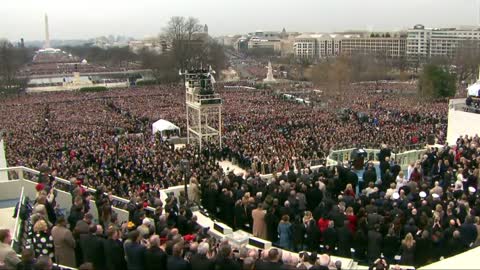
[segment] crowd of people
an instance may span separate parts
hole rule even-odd
[[[215,213],[233,228],[251,231],[254,236],[267,239],[282,248],[295,251],[308,250],[354,258],[359,261],[371,264],[381,257],[389,264],[397,263],[418,266],[437,261],[442,257],[450,257],[480,244],[480,198],[478,193],[480,172],[480,140],[478,136],[472,137],[465,136],[459,139],[456,146],[428,150],[422,159],[412,165],[404,172],[396,162],[390,159],[391,151],[385,147],[380,153],[380,163],[377,171],[371,162],[367,164],[361,182],[353,169],[338,166],[331,168],[322,167],[317,171],[308,170],[284,172],[267,182],[252,174],[242,177],[230,175],[217,186],[217,180],[212,181],[209,186],[202,183],[202,202],[209,211]],[[400,260],[395,259],[400,254]]]
[[[65,220],[74,235],[77,222],[84,219],[86,201],[97,195],[82,191],[81,184],[129,199],[135,207],[130,210],[134,228],[143,226],[142,207],[152,206],[157,209],[157,224],[165,224],[162,230],[149,231],[147,239],[154,232],[162,237],[165,227],[172,234],[188,235],[199,231],[186,229],[195,227],[187,207],[171,198],[165,207],[159,203],[158,190],[182,183],[181,159],[190,161],[190,198],[234,228],[250,231],[255,235],[269,240],[282,248],[297,251],[304,250],[353,257],[373,264],[383,251],[387,263],[393,262],[391,255],[400,252],[400,239],[404,239],[410,251],[403,250],[402,262],[420,265],[434,258],[453,255],[441,253],[440,245],[456,243],[455,239],[466,237],[462,225],[473,225],[471,209],[475,209],[476,199],[468,188],[477,188],[473,178],[478,176],[478,150],[470,148],[478,143],[478,138],[463,138],[456,149],[430,151],[424,161],[412,165],[411,173],[405,176],[389,158],[383,158],[379,178],[370,167],[363,183],[356,180],[351,171],[342,167],[324,168],[315,172],[309,169],[312,161],[325,158],[332,149],[369,146],[374,147],[386,144],[395,149],[425,141],[432,134],[442,145],[445,137],[447,107],[445,102],[418,102],[415,97],[396,93],[372,93],[372,85],[352,85],[348,96],[326,97],[327,106],[305,105],[284,100],[268,90],[218,90],[224,100],[223,148],[208,143],[201,153],[193,144],[179,150],[150,132],[150,124],[159,119],[166,119],[176,124],[185,132],[186,127],[183,88],[175,84],[131,89],[122,89],[99,93],[48,93],[24,95],[0,101],[0,121],[5,131],[6,152],[9,166],[20,165],[34,168],[47,167],[49,174],[71,180],[75,189],[72,197],[74,206]],[[101,221],[88,235],[108,236],[109,228],[114,225],[127,237],[129,230],[112,221],[111,206],[106,197],[99,208]],[[52,226],[63,220],[53,216],[51,207],[45,206],[49,219],[43,224],[32,227],[32,239],[42,231],[52,234]],[[226,174],[217,162],[223,159],[233,160],[248,171],[247,175]],[[411,256],[413,247],[421,243],[438,247],[429,249],[436,252],[417,259]],[[51,182],[43,180],[36,204],[47,205]],[[460,185],[454,181],[462,174],[469,185],[462,184],[462,195],[458,192]],[[76,257],[81,258],[81,239],[76,237]],[[433,198],[431,190],[438,186],[443,191],[439,198]],[[429,227],[438,215],[441,222],[434,231]],[[259,175],[273,172],[273,180],[264,181]],[[338,108],[346,108],[347,119],[339,117]],[[465,242],[452,251],[459,252],[472,242]],[[434,171],[438,166],[442,167],[441,177]],[[40,194],[46,189],[46,200]],[[465,200],[471,203],[467,211]],[[368,249],[362,246],[368,239]],[[355,254],[349,253],[351,247],[355,249]],[[390,246],[383,243],[390,238]],[[450,193],[452,180],[455,185]],[[455,223],[448,227],[452,218]],[[361,193],[356,195],[358,185]],[[82,261],[75,261],[78,267]]]
[[[352,147],[378,147],[382,142],[396,148],[406,145],[424,142],[429,135],[435,135],[441,144],[445,138],[446,104],[433,102],[426,106],[415,101],[415,97],[406,97],[396,94],[369,94],[366,88],[363,92],[359,89],[354,89],[349,98],[336,97],[329,100],[327,108],[313,107],[284,100],[268,90],[253,90],[219,91],[225,102],[223,130],[224,134],[223,140],[225,147],[220,150],[213,146],[208,150],[210,157],[233,159],[246,169],[254,168],[262,174],[277,172],[289,167],[306,168],[312,161],[325,158],[331,150]],[[154,167],[155,161],[167,163],[173,160],[160,160],[150,152],[164,144],[156,142],[150,130],[150,124],[159,119],[166,119],[176,124],[184,134],[186,127],[183,89],[175,84],[156,87],[148,87],[131,90],[116,90],[103,93],[49,93],[29,95],[2,101],[2,110],[9,112],[0,115],[3,126],[7,131],[8,162],[12,165],[24,165],[36,168],[46,162],[64,178],[76,177],[91,170],[94,165],[113,172],[110,166],[103,164],[105,160],[113,160],[112,155],[118,156],[124,166],[122,155],[129,153],[128,159],[137,167]],[[350,108],[346,119],[339,116],[338,108]],[[141,136],[114,136],[122,131]],[[165,175],[169,164],[161,170]],[[31,147],[36,147],[37,151],[30,151]],[[138,157],[131,157],[133,151]],[[170,151],[167,155],[176,156]],[[153,174],[158,178],[160,172]]]

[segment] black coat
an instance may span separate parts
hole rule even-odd
[[[258,261],[255,264],[255,270],[268,270],[275,269],[281,270],[288,269],[282,263],[278,262],[273,262],[260,260],[256,260]]]
[[[92,263],[95,269],[105,269],[104,239],[101,238],[95,235],[89,234],[80,235],[80,244],[82,251],[83,258],[83,262],[88,262]]]
[[[325,246],[329,251],[333,251],[335,247],[337,244],[338,239],[337,236],[337,231],[333,228],[327,228],[323,233],[323,241]],[[328,245],[328,249],[327,247]]]
[[[314,251],[318,250],[319,243],[319,239],[320,233],[315,221],[312,218],[307,225],[304,224],[305,232],[306,240],[305,238],[304,244],[306,244],[309,250]]]
[[[241,268],[239,263],[229,258],[227,258],[217,257],[217,259],[215,261],[215,270],[241,270]],[[171,268],[167,269],[170,270],[170,269]]]
[[[165,270],[167,266],[167,254],[161,249],[159,247],[153,246],[145,251],[145,270]]]
[[[241,205],[236,205],[234,209],[235,223],[235,228],[238,229],[243,229],[246,223],[247,225],[248,221],[247,214],[246,210],[247,211],[244,206],[240,204]]]
[[[176,256],[168,256],[167,263],[167,269],[170,270],[190,270],[191,268],[191,266],[187,261],[180,257]]]
[[[127,245],[126,244],[125,251],[127,259],[127,266],[128,270],[144,270],[145,255],[146,249],[145,247],[137,243],[131,243]]]
[[[337,230],[338,236],[338,250],[339,256],[344,257],[351,257],[351,249],[353,245],[353,235],[351,231],[348,227],[344,226]]]
[[[402,253],[400,263],[403,265],[414,265],[415,263],[415,251],[416,247],[415,244],[411,247],[410,248],[403,244],[401,246]]]
[[[112,239],[108,239],[104,241],[104,246],[103,244],[106,263],[106,269],[109,270],[126,270],[126,263],[125,259],[124,250],[121,242]]]
[[[195,256],[194,254],[190,260],[192,270],[214,270],[215,268],[215,264],[213,260],[208,259],[205,255],[195,254]]]
[[[367,241],[368,241],[367,254],[369,260],[373,261],[380,257],[381,250],[382,246],[382,235],[378,232],[374,230],[370,230],[369,232],[368,230]]]

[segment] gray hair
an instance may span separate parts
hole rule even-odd
[[[203,242],[199,244],[197,249],[197,253],[201,255],[206,255],[208,252],[210,248],[209,244],[207,242]]]
[[[152,235],[149,240],[150,244],[150,246],[156,246],[156,247],[160,246],[160,242],[161,243],[159,235]]]

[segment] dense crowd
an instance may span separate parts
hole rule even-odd
[[[425,106],[412,97],[393,93],[383,94],[369,93],[370,86],[351,85],[352,90],[348,97],[329,98],[327,107],[310,106],[287,101],[267,90],[230,90],[220,91],[225,102],[224,119],[224,148],[220,149],[212,145],[200,155],[190,145],[184,150],[170,150],[171,146],[152,135],[149,125],[159,119],[166,119],[178,125],[184,135],[186,127],[183,89],[175,85],[165,86],[116,90],[103,93],[49,93],[28,95],[2,101],[0,121],[6,133],[8,163],[36,168],[46,164],[60,176],[68,179],[82,175],[87,176],[87,183],[93,184],[125,182],[126,186],[143,181],[153,181],[161,187],[179,183],[175,168],[180,158],[187,158],[193,163],[209,160],[209,173],[216,169],[215,160],[227,158],[235,161],[246,170],[252,168],[263,174],[282,171],[291,167],[304,168],[326,157],[331,150],[352,147],[379,147],[383,142],[399,151],[402,146],[425,142],[429,135],[435,136],[440,144],[444,142],[446,121],[446,104],[442,102],[432,102]],[[115,190],[120,195],[126,195],[132,188],[124,187],[125,191]],[[338,108],[348,108],[339,114]]]
[[[451,216],[442,215],[441,237],[427,228],[434,214],[427,213],[427,221],[420,210],[429,207],[443,213],[464,211],[464,197],[451,197],[449,192],[451,179],[444,179],[444,174],[457,177],[453,170],[460,166],[465,179],[478,174],[476,153],[467,142],[454,149],[429,152],[425,160],[412,166],[412,173],[402,178],[395,162],[383,158],[379,182],[371,167],[364,179],[365,185],[360,185],[350,171],[341,167],[313,172],[309,168],[313,160],[322,159],[333,149],[370,146],[375,147],[386,144],[396,149],[406,145],[424,142],[429,135],[435,136],[439,143],[444,143],[447,105],[443,102],[420,102],[414,97],[393,92],[377,93],[372,91],[373,85],[352,85],[348,96],[325,99],[327,106],[306,105],[288,101],[267,90],[219,90],[224,102],[224,149],[208,143],[201,153],[192,145],[177,149],[149,131],[151,123],[162,118],[177,124],[184,134],[186,127],[183,87],[175,85],[115,90],[99,93],[49,93],[26,95],[2,100],[0,120],[4,129],[9,165],[22,165],[35,168],[44,167],[49,174],[71,180],[77,188],[72,190],[74,206],[65,221],[72,232],[88,211],[86,202],[94,195],[82,191],[81,184],[128,198],[138,208],[130,209],[134,229],[143,225],[142,207],[153,206],[157,209],[156,224],[166,225],[153,231],[163,238],[178,229],[181,236],[199,231],[186,229],[195,227],[189,208],[171,198],[165,207],[159,203],[158,190],[182,183],[181,160],[190,160],[190,198],[235,228],[252,231],[254,235],[268,239],[283,248],[297,251],[304,250],[347,256],[352,255],[344,244],[369,243],[368,250],[362,249],[362,245],[355,246],[355,258],[373,263],[382,250],[389,263],[396,247],[392,243],[390,253],[384,250],[383,236],[391,232],[398,243],[400,238],[421,243],[419,235],[438,240],[434,245],[465,236],[459,229],[458,238],[450,238],[442,233]],[[52,182],[42,179],[37,204],[45,205],[49,219],[35,229],[36,222],[32,222],[32,240],[39,231],[51,232],[52,226],[63,219],[53,216],[50,194]],[[111,205],[107,198],[96,198],[104,203],[98,207],[101,221],[88,235],[107,236],[110,226],[122,228],[112,220]],[[437,179],[446,203],[441,203],[439,208],[430,193],[430,188],[434,188],[435,164],[453,154],[455,158],[444,162],[442,177]],[[225,174],[217,162],[223,159],[231,159],[250,172],[244,176]],[[421,264],[433,258],[452,255],[436,253],[417,260],[406,254],[404,263]],[[81,252],[81,238],[76,237],[75,251],[78,258],[87,256]],[[471,219],[460,215],[452,226],[459,227]],[[275,178],[267,182],[258,175],[272,172]],[[419,190],[426,192],[425,200],[419,200]],[[279,255],[266,255],[274,263]],[[469,200],[468,186],[462,188]],[[355,195],[357,184],[362,193]],[[317,261],[304,256],[313,265]],[[298,175],[293,172],[294,167],[300,170]],[[412,228],[422,228],[420,234]],[[463,246],[450,250],[461,251]],[[465,159],[473,160],[467,166]],[[394,192],[399,198],[392,200]],[[128,229],[123,228],[126,238]],[[82,261],[75,261],[78,267]]]
[[[359,261],[374,264],[378,258],[383,258],[389,264],[398,263],[418,266],[437,261],[441,258],[455,255],[480,244],[480,202],[478,190],[480,173],[480,140],[478,136],[472,137],[459,138],[456,146],[428,150],[421,160],[409,166],[405,173],[391,158],[391,151],[387,148],[381,149],[378,173],[373,163],[367,163],[361,182],[355,171],[339,166],[331,168],[320,168],[317,172],[309,169],[302,172],[286,171],[267,182],[252,174],[242,177],[230,175],[219,184],[214,180],[208,185],[202,184],[202,202],[209,211],[215,213],[233,228],[252,231],[253,235],[268,240],[282,248],[296,251],[307,250],[354,258]],[[401,258],[396,260],[398,254]]]

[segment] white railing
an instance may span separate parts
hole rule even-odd
[[[420,159],[421,159],[422,155],[427,151],[424,147],[423,149],[411,150],[400,153],[392,153],[392,156],[402,168],[402,169],[406,169],[410,163],[415,162]],[[351,152],[357,148],[351,148],[349,149],[344,149],[331,151],[331,152],[327,159],[329,165],[333,165],[333,166],[342,164],[345,162],[350,161]],[[378,149],[364,149],[367,153],[367,160],[371,160],[379,162],[378,155],[381,151]]]
[[[11,244],[12,247],[12,249],[16,241],[18,244],[19,239],[19,235],[18,235],[20,231],[19,226],[21,225],[20,218],[20,213],[22,206],[22,205],[24,202],[24,187],[22,187],[19,201],[17,206],[15,210],[16,210],[16,215],[14,229],[13,234],[14,238]]]
[[[0,172],[5,172],[9,173],[9,180],[25,180],[36,181],[35,177],[41,174],[41,172],[27,167],[21,166],[14,167],[0,168]],[[118,207],[122,209],[125,209],[127,204],[129,203],[129,200],[116,196],[112,196],[113,205]],[[55,177],[56,182],[69,187],[73,184],[71,182],[65,179],[59,177]],[[86,190],[95,195],[96,190],[90,187],[83,186]],[[146,210],[154,213],[155,209],[152,207],[147,207]],[[54,188],[67,192],[71,191],[62,189],[58,186]],[[106,192],[104,195],[108,195]]]

